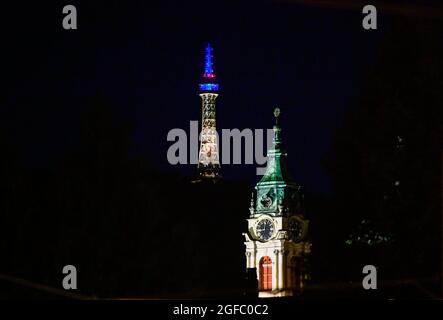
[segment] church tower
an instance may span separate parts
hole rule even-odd
[[[311,244],[307,239],[308,225],[309,221],[305,219],[302,202],[303,198],[301,187],[292,178],[288,171],[286,163],[286,153],[282,148],[281,129],[278,123],[280,111],[277,107],[274,112],[275,119],[273,144],[267,155],[267,166],[265,174],[255,187],[256,192],[252,194],[249,219],[248,220],[248,232],[244,233],[246,249],[246,268],[256,268],[259,287],[259,297],[278,297],[295,295],[301,292],[309,275],[307,262],[311,249]]]
[[[203,83],[199,85],[200,96],[202,100],[202,127],[200,137],[200,144],[198,166],[198,172],[199,178],[208,179],[215,179],[219,178],[219,170],[220,168],[218,146],[218,138],[216,130],[216,99],[218,96],[219,85],[215,81],[216,76],[213,69],[212,54],[212,48],[209,44],[206,48],[205,61],[205,68],[203,76]]]

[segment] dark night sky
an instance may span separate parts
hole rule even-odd
[[[167,133],[174,128],[189,130],[189,121],[201,119],[201,103],[197,88],[203,72],[205,46],[210,42],[214,48],[214,64],[221,90],[217,103],[217,129],[261,129],[273,126],[273,108],[281,107],[283,136],[293,177],[305,187],[306,201],[302,204],[309,222],[309,239],[312,243],[312,280],[327,297],[340,297],[326,284],[339,283],[340,290],[361,280],[361,265],[372,264],[383,270],[380,283],[399,283],[379,291],[384,297],[399,298],[409,296],[405,280],[422,296],[441,289],[435,281],[441,268],[441,155],[443,136],[441,40],[443,9],[427,0],[377,0],[379,30],[367,31],[362,28],[362,8],[367,0],[261,0],[229,4],[225,1],[163,1],[131,0],[97,1],[75,0],[2,3],[0,14],[1,57],[0,62],[0,194],[0,274],[59,288],[61,266],[72,264],[82,271],[81,292],[99,297],[172,296],[184,294],[194,297],[202,288],[212,295],[221,288],[239,290],[244,276],[244,237],[251,189],[258,179],[255,165],[222,165],[222,175],[228,179],[215,185],[202,183],[190,184],[188,177],[195,172],[196,165],[171,166],[167,161]],[[78,11],[78,30],[64,30],[62,9],[65,4],[74,4]],[[21,295],[22,289],[12,290],[9,282],[0,281],[0,296]]]
[[[166,140],[167,131],[176,127],[188,130],[190,120],[200,120],[200,101],[196,91],[202,71],[204,47],[208,41],[213,44],[215,68],[222,90],[217,104],[218,128],[266,128],[272,125],[272,110],[276,105],[282,109],[284,136],[294,176],[312,192],[328,193],[329,179],[321,161],[328,150],[333,130],[341,125],[345,111],[358,95],[367,73],[375,61],[378,45],[389,23],[389,16],[379,14],[379,30],[370,32],[361,28],[362,13],[358,10],[272,3],[267,1],[248,4],[225,5],[219,2],[175,4],[165,1],[159,6],[141,1],[70,1],[78,8],[78,31],[62,30],[62,8],[65,3],[12,5],[1,16],[2,53],[0,102],[1,108],[0,125],[11,130],[14,143],[18,146],[22,160],[27,166],[46,167],[79,140],[79,120],[87,99],[99,93],[114,103],[120,119],[135,122],[133,141],[134,153],[148,152],[158,170],[178,170],[189,175],[191,167],[172,168],[166,161],[166,152],[170,144]],[[223,166],[223,176],[256,181],[255,166]]]

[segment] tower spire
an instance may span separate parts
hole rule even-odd
[[[209,42],[205,50],[205,61],[204,66],[203,83],[199,85],[200,89],[200,91],[205,92],[215,92],[219,90],[219,86],[215,81],[216,76],[214,71],[213,64],[213,49]]]
[[[274,134],[272,146],[267,153],[268,162],[267,160],[267,166],[265,174],[260,181],[259,184],[267,184],[277,182],[291,184],[295,183],[287,167],[286,160],[287,155],[282,146],[281,129],[280,125],[278,123],[281,113],[278,107],[274,109],[275,123],[273,127]]]
[[[212,52],[213,50],[209,42],[208,44],[205,51],[205,71],[203,77],[208,79],[215,78],[215,74],[213,68],[213,64],[212,59],[213,57]]]

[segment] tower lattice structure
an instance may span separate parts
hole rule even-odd
[[[213,69],[212,54],[213,48],[208,44],[205,53],[205,71],[203,77],[203,83],[199,85],[199,94],[202,100],[202,126],[200,136],[200,144],[198,166],[198,173],[200,178],[204,178],[215,179],[219,177],[220,164],[219,160],[218,139],[216,128],[216,100],[218,96],[219,86],[215,81],[216,76]]]

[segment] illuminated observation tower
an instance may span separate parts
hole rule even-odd
[[[216,99],[218,96],[219,85],[215,81],[216,76],[213,69],[212,54],[212,48],[209,43],[205,51],[205,68],[203,76],[203,83],[199,85],[199,94],[202,99],[202,126],[200,138],[200,143],[198,169],[198,174],[200,178],[207,179],[215,179],[219,178],[219,172],[220,168],[218,146],[218,139],[216,129]]]

